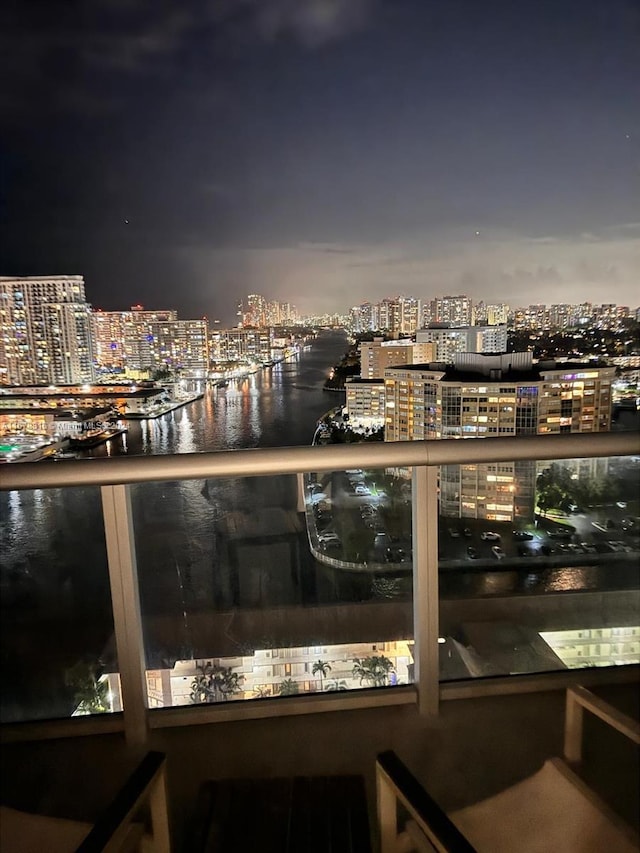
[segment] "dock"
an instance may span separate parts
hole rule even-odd
[[[160,406],[149,412],[127,412],[120,417],[126,420],[149,420],[156,419],[162,416],[189,404],[203,398],[204,393],[198,393],[180,400],[175,400]]]

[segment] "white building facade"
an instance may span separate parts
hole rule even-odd
[[[0,350],[0,383],[8,385],[63,384],[94,381],[93,354],[94,350],[90,307],[85,298],[84,280],[82,276],[51,276],[47,277],[0,277],[0,336],[2,343]]]
[[[611,421],[611,385],[615,377],[615,368],[584,365],[541,363],[533,365],[531,352],[496,355],[463,354],[450,366],[435,364],[388,368],[385,372],[385,441],[429,440],[445,438],[476,438],[609,431]],[[441,514],[448,516],[510,521],[519,518],[531,518],[534,510],[536,462],[502,462],[491,465],[442,466],[440,473]]]

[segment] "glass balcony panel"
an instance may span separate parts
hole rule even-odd
[[[485,676],[505,676],[640,662],[639,578],[640,536],[640,457],[603,458],[455,466],[442,466],[440,473],[439,561],[440,616],[440,677],[443,681]]]
[[[0,560],[3,667],[2,722],[20,722],[122,710],[116,702],[117,661],[113,636],[113,623],[100,489],[92,487],[0,492]]]
[[[410,480],[394,472],[359,470],[341,472],[140,484],[132,487],[132,502],[146,654],[149,703],[152,708],[410,684],[413,676],[412,560]]]

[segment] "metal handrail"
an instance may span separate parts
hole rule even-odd
[[[112,457],[108,459],[72,460],[61,463],[50,461],[4,465],[0,472],[0,491],[96,485],[112,485],[145,482],[241,476],[260,476],[311,471],[327,471],[358,467],[377,468],[486,463],[504,461],[564,459],[640,455],[640,432],[506,437],[464,441],[452,439],[278,448],[267,448],[166,455]]]
[[[381,841],[381,853],[391,853],[399,849],[435,850],[439,853],[477,853],[475,849],[431,796],[393,751],[387,751],[378,755],[376,763],[376,773],[378,808],[379,833]],[[397,824],[397,803],[402,804],[416,824],[420,836],[411,840],[417,843],[400,847]]]

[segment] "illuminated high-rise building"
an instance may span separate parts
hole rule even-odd
[[[218,339],[216,340],[218,360],[224,362],[244,362],[265,363],[271,360],[273,347],[273,331],[267,327],[262,329],[236,329],[220,330]]]
[[[486,314],[485,321],[487,325],[493,326],[506,324],[509,316],[509,306],[503,302],[499,304],[490,304],[486,306]],[[476,314],[476,323],[479,323],[479,319]]]
[[[401,311],[399,299],[383,299],[378,305],[378,329],[388,331],[393,334],[399,334],[401,323]]]
[[[297,325],[299,321],[295,305],[287,302],[280,302],[276,300],[267,300],[262,294],[249,294],[244,301],[239,302],[237,312],[239,328],[253,328],[260,329],[271,326]]]
[[[385,441],[428,440],[446,438],[476,438],[567,433],[587,433],[609,431],[611,423],[611,385],[615,377],[615,368],[550,362],[534,365],[531,352],[488,355],[465,353],[455,356],[453,365],[442,368],[426,364],[387,368],[385,372]],[[534,515],[536,462],[501,462],[495,464],[443,466],[440,471],[440,500],[442,515],[509,521]]]
[[[398,299],[399,307],[399,330],[400,334],[407,335],[415,334],[421,323],[421,301],[411,297],[401,297]]]
[[[441,297],[431,300],[430,309],[430,322],[434,323],[448,323],[453,326],[471,326],[473,319],[473,304],[471,299],[463,294],[459,296],[447,296]]]
[[[96,345],[96,363],[99,369],[114,370],[147,371],[157,369],[163,363],[158,350],[157,336],[154,332],[154,326],[159,323],[176,322],[178,318],[176,309],[147,310],[141,305],[133,305],[129,311],[95,311],[92,318]]]
[[[241,323],[243,327],[252,327],[259,328],[266,325],[266,307],[267,303],[264,297],[259,294],[248,294],[240,310],[242,312],[241,317]]]
[[[149,310],[140,305],[133,305],[130,312],[126,312],[123,344],[126,366],[130,369],[137,371],[152,370],[157,369],[160,364],[159,354],[157,350],[157,342],[153,329],[154,324],[165,322],[172,322],[177,320],[177,311],[173,309],[155,310]]]
[[[208,321],[204,319],[181,319],[153,322],[151,328],[154,340],[156,357],[158,365],[165,365],[173,370],[180,370],[183,374],[201,376],[209,370],[209,334]]]
[[[360,333],[373,330],[378,327],[373,324],[373,307],[371,303],[365,302],[360,305],[352,307],[350,311],[350,321],[352,329],[356,333]]]
[[[94,376],[91,310],[85,296],[84,280],[82,276],[47,276],[43,277],[0,277],[0,337],[2,341],[0,369],[0,381],[4,384],[32,385],[45,384],[71,384],[77,382],[91,382]]]
[[[92,321],[95,345],[95,363],[99,369],[122,371],[127,368],[124,343],[127,320],[131,312],[123,311],[109,311],[95,310],[92,316]]]

